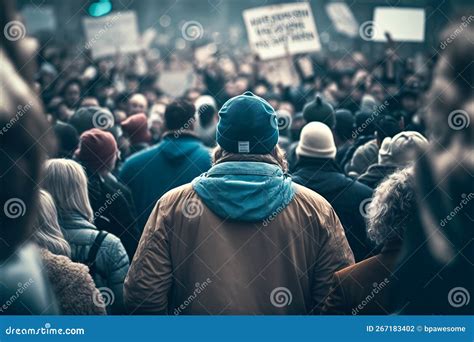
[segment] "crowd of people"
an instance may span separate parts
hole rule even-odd
[[[175,53],[164,60],[145,52],[134,56],[115,56],[94,61],[67,48],[49,45],[42,48],[36,58],[38,69],[29,75],[22,63],[28,59],[20,44],[9,43],[2,49],[1,140],[2,204],[1,258],[2,298],[11,298],[5,313],[120,314],[315,314],[472,313],[472,303],[458,308],[447,303],[448,291],[457,286],[473,291],[472,220],[466,219],[473,206],[469,201],[457,216],[441,227],[438,218],[446,217],[463,198],[472,199],[472,125],[460,131],[448,128],[448,113],[461,109],[472,118],[472,51],[462,44],[472,39],[473,29],[467,28],[441,55],[425,60],[425,68],[415,69],[411,59],[398,56],[396,46],[389,46],[379,61],[357,52],[344,56],[309,56],[313,73],[302,72],[296,59],[291,61],[300,81],[289,85],[275,83],[261,72],[264,62],[248,53],[217,54],[202,66]],[[194,84],[182,84],[182,96],[170,96],[158,86],[161,71],[184,64],[193,65]],[[35,262],[39,267],[27,296],[11,301],[17,282],[27,280]],[[7,214],[7,200],[21,200],[25,209],[21,216]]]

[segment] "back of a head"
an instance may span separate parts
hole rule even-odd
[[[358,130],[360,130],[361,134],[362,135],[369,136],[374,134],[375,132],[375,124],[374,122],[376,118],[374,113],[370,112],[358,111],[355,115],[355,124]]]
[[[389,115],[383,115],[377,119],[375,123],[375,128],[377,139],[380,143],[387,137],[392,137],[401,132],[400,124],[395,118]]]
[[[1,243],[0,254],[0,259],[6,259],[15,249],[30,233],[32,220],[36,212],[35,207],[37,196],[37,185],[39,177],[41,164],[45,157],[47,152],[52,150],[53,143],[52,136],[48,134],[47,124],[40,104],[36,96],[14,69],[4,52],[0,49],[0,57],[2,64],[0,71],[0,78],[2,85],[2,90],[0,94],[0,146],[3,146],[0,150],[0,204],[2,208],[0,219],[0,239]]]
[[[429,144],[427,139],[421,134],[415,131],[404,131],[397,134],[392,138],[388,137],[384,139],[383,146],[379,151],[379,158],[385,162],[383,163],[395,165],[399,167],[403,167],[407,166],[411,163],[415,162],[420,153],[426,150]]]
[[[179,99],[181,100],[176,100],[168,105],[166,108],[164,116],[165,120],[165,125],[168,130],[176,130],[183,129],[192,128],[195,118],[195,108],[193,104],[185,100]]]
[[[303,115],[306,121],[307,122],[311,122],[316,121],[321,122],[332,128],[335,126],[336,121],[335,116],[335,112],[333,107],[328,101],[324,100],[322,96],[318,94],[313,101],[306,104],[303,109]]]
[[[353,132],[355,122],[355,118],[351,111],[346,109],[338,109],[335,113],[335,119],[336,119],[334,131],[341,140],[346,140],[351,139]]]
[[[337,151],[331,129],[326,125],[320,122],[311,122],[303,127],[296,151],[297,156],[301,157],[334,159]]]
[[[65,239],[58,222],[57,211],[52,197],[46,190],[40,190],[39,194],[38,213],[35,223],[35,231],[33,235],[33,241],[39,246],[48,250],[54,254],[61,255],[70,256],[71,252],[71,248]]]
[[[108,130],[112,128],[115,123],[115,119],[112,113],[107,108],[99,107],[90,106],[86,107],[82,107],[78,108],[71,118],[70,117],[69,122],[77,131],[79,135],[86,131],[91,129],[96,128],[104,130]]]
[[[88,197],[87,178],[85,171],[80,164],[72,160],[66,159],[51,159],[45,162],[44,173],[44,177],[42,183],[43,187],[51,194],[57,207],[59,217],[66,216],[73,214],[78,214],[92,221],[93,214]]]
[[[217,107],[216,103],[213,97],[207,95],[203,95],[198,98],[195,102],[196,113],[199,119],[200,126],[204,128],[208,127],[212,122],[214,118],[217,111],[216,107]]]

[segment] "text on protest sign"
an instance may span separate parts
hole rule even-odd
[[[311,8],[309,3],[296,3],[262,7],[245,10],[243,16],[247,31],[250,47],[263,60],[282,57],[289,53],[290,55],[310,52],[319,51],[321,47]]]
[[[132,11],[124,11],[122,12],[114,12],[109,15],[97,18],[89,18],[87,17],[83,19],[83,26],[86,38],[85,48],[91,50],[92,56],[95,59],[112,55],[119,53],[134,53],[141,50],[140,36],[138,32],[136,12]]]

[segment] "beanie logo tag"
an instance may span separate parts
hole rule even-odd
[[[250,149],[249,145],[249,141],[238,141],[238,152],[241,153],[249,153]]]

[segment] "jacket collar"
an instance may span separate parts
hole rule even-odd
[[[340,169],[335,160],[328,158],[317,158],[303,157],[299,157],[295,167],[296,171],[301,168],[310,168],[314,169],[315,168],[321,171],[332,172],[342,173],[341,169]]]

